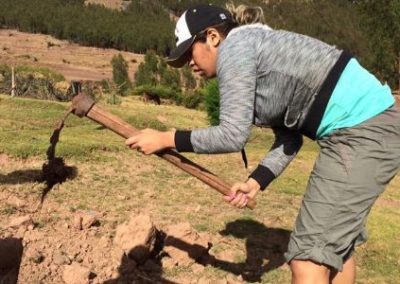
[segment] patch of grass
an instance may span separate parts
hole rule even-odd
[[[396,249],[400,247],[399,230],[400,232],[400,215],[399,208],[388,208],[374,207],[370,215],[367,228],[369,233],[369,241],[362,247],[357,249],[356,258],[361,265],[360,273],[360,281],[365,280],[371,281],[367,283],[397,283],[400,272],[400,267],[399,263],[400,259],[400,250]]]
[[[24,65],[19,65],[18,67],[17,65],[15,72],[20,75],[22,76],[25,74],[40,74],[46,78],[51,79],[57,82],[61,81],[65,81],[65,79],[63,75],[45,67],[32,66]]]
[[[15,214],[17,211],[15,207],[11,205],[7,204],[6,204],[1,207],[3,208],[0,208],[0,215],[4,215],[9,216]]]
[[[46,157],[46,152],[49,146],[49,139],[55,126],[64,114],[67,108],[68,104],[63,104],[31,99],[13,98],[4,96],[0,105],[0,113],[2,113],[2,118],[0,126],[0,144],[2,145],[0,152],[16,157],[22,158],[26,158],[35,156]],[[80,119],[71,114],[65,123],[64,129],[61,133],[59,142],[56,149],[56,154],[63,157],[81,159],[96,158],[110,152],[127,151],[122,139],[107,129],[101,129],[99,126],[87,119]]]
[[[208,226],[205,224],[196,224],[198,225],[194,225],[194,228],[199,232],[205,232],[209,231]]]
[[[47,46],[48,48],[55,47],[60,47],[60,45],[49,41],[47,42]]]
[[[17,58],[26,59],[30,59],[31,57],[31,56],[27,54],[22,54],[24,55],[19,55],[15,57]]]
[[[181,274],[193,273],[190,267],[178,266],[176,266],[164,272],[164,274],[168,277],[174,277]]]

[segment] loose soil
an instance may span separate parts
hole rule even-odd
[[[66,166],[63,157],[55,157],[56,147],[62,130],[65,122],[72,110],[71,107],[65,114],[61,120],[59,121],[50,138],[50,145],[46,153],[47,155],[47,162],[44,163],[42,167],[42,175],[39,181],[46,183],[46,187],[43,190],[39,206],[42,206],[45,198],[48,193],[56,184],[65,182],[68,179],[74,178],[76,175],[76,168],[74,167]]]

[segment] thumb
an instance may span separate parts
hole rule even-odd
[[[231,195],[236,196],[237,192],[242,190],[243,186],[243,183],[235,183],[231,188]]]

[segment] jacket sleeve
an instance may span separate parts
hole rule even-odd
[[[190,131],[176,131],[175,138],[176,149],[181,152],[212,153],[224,153],[241,151],[248,139],[253,121],[254,113],[254,105],[256,85],[256,57],[254,48],[246,42],[233,44],[224,47],[224,41],[219,48],[217,64],[217,73],[220,96],[220,123],[218,126]]]
[[[275,135],[275,139],[274,143],[269,151],[265,157],[258,166],[253,172],[250,177],[256,180],[260,185],[263,191],[274,179],[280,175],[297,154],[301,147],[303,142],[303,139],[301,134],[297,132],[290,130],[286,128],[272,128]]]

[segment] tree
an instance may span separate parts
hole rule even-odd
[[[158,84],[160,80],[159,69],[158,65],[158,60],[157,56],[155,52],[151,50],[149,50],[146,54],[143,62],[139,65],[138,70],[135,74],[135,85],[137,86],[148,85],[154,86]]]
[[[115,83],[118,88],[118,93],[121,95],[126,95],[128,91],[132,88],[132,85],[128,75],[128,65],[121,54],[120,54],[113,56],[111,62],[113,70],[113,82]]]
[[[371,48],[374,51],[372,61],[373,66],[376,68],[381,79],[388,82],[393,87],[400,89],[400,1],[396,0],[386,0],[376,1],[360,0],[355,2],[355,4],[360,7],[364,14],[364,28],[370,36],[371,40],[370,42]]]

